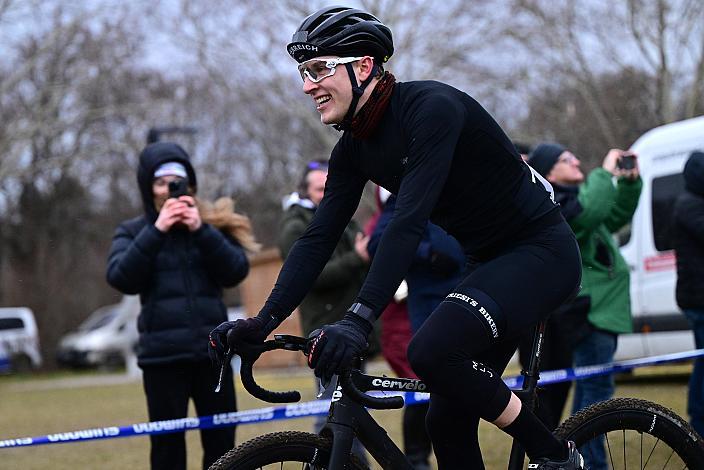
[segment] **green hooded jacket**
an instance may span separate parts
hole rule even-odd
[[[576,236],[582,254],[582,289],[579,296],[588,296],[591,303],[587,320],[596,328],[615,333],[628,333],[633,331],[630,303],[630,292],[629,269],[619,250],[613,234],[630,222],[636,209],[642,186],[642,179],[632,180],[620,177],[614,186],[612,174],[601,168],[597,168],[590,173],[583,185],[579,186],[577,193],[578,208],[574,217],[566,217]]]
[[[367,270],[366,264],[355,252],[355,240],[357,233],[363,231],[353,219],[347,226],[330,259],[306,297],[300,304],[299,309],[303,333],[307,335],[315,329],[342,319],[347,310],[354,302],[364,280]],[[314,215],[314,209],[305,207],[299,204],[291,204],[285,211],[280,227],[278,245],[281,255],[285,259],[295,242],[305,231]]]

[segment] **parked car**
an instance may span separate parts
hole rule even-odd
[[[630,288],[635,334],[620,335],[616,358],[622,359],[671,353],[695,349],[692,333],[686,320],[675,302],[676,260],[671,237],[671,220],[675,199],[684,190],[683,166],[692,151],[704,149],[704,116],[658,127],[647,132],[634,143],[630,149],[637,153],[643,185],[639,203],[631,225],[619,235],[621,251],[631,270],[631,284]]]
[[[137,367],[129,362],[134,362],[134,349],[138,341],[137,320],[140,310],[140,301],[138,295],[125,295],[119,303],[101,307],[94,311],[75,331],[67,333],[60,341],[57,352],[57,362],[62,365],[72,367],[117,367],[127,364],[129,369]],[[245,317],[241,306],[228,308],[228,319],[233,320]],[[237,361],[233,361],[233,367]]]
[[[5,361],[8,371],[27,371],[41,366],[42,360],[39,345],[38,331],[33,312],[27,307],[7,307],[0,309],[0,368]],[[4,354],[5,360],[1,359]]]
[[[123,297],[119,303],[101,307],[96,310],[80,325],[76,331],[66,334],[60,341],[57,353],[57,360],[60,364],[72,367],[93,367],[97,366],[116,367],[125,364],[127,357],[131,353],[138,339],[136,320],[140,310],[139,296],[133,295]]]

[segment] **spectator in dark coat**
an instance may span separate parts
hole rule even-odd
[[[243,245],[256,249],[246,218],[232,212],[232,201],[224,199],[202,208],[193,197],[196,191],[196,175],[185,151],[175,143],[159,142],[147,146],[140,155],[137,177],[145,214],[121,223],[115,233],[108,259],[107,280],[113,287],[126,294],[139,294],[142,306],[138,321],[139,339],[137,351],[138,363],[143,371],[143,381],[150,421],[184,418],[187,414],[189,397],[193,399],[198,416],[237,411],[232,376],[229,369],[220,394],[213,393],[217,376],[210,364],[207,345],[208,331],[227,319],[226,308],[222,300],[223,287],[235,286],[247,275],[249,266]],[[184,432],[151,436],[151,469],[185,469],[187,464]],[[234,445],[234,427],[200,431],[204,451],[203,467],[207,468]],[[187,189],[188,194],[177,197],[169,197],[169,183],[178,181]],[[206,222],[209,217],[218,222],[218,229]]]
[[[462,248],[456,240],[435,224],[428,223],[424,231],[422,239],[417,248],[413,262],[406,276],[407,291],[404,299],[394,298],[385,309],[381,318],[382,328],[381,343],[383,355],[395,373],[401,377],[418,378],[411,368],[407,355],[407,349],[412,337],[436,308],[460,281],[465,258]],[[432,450],[431,441],[425,427],[425,421],[430,403],[423,403],[404,407],[403,430],[404,452],[416,470],[430,470],[429,458]],[[367,250],[373,258],[380,241],[382,233],[393,217],[396,198],[383,188],[377,187],[378,216],[366,228],[371,232]]]
[[[462,269],[465,263],[465,256],[461,247],[457,241],[438,226],[432,223],[428,223],[424,232],[423,237],[417,248],[413,262],[405,278],[408,285],[408,304],[409,316],[413,333],[417,331],[432,312],[445,297],[459,282]],[[395,207],[396,197],[391,195],[384,205],[383,210],[369,241],[369,252],[373,257],[384,229],[392,219]]]
[[[580,298],[572,304],[564,306],[551,314],[546,323],[546,334],[542,344],[540,366],[540,371],[563,369],[573,366],[574,335],[572,322],[564,321],[568,317],[580,317],[585,324],[589,308]],[[555,429],[561,421],[563,412],[572,383],[568,381],[539,387],[535,412],[549,429]],[[557,163],[559,157],[565,149],[558,145],[542,143],[533,150],[519,143],[513,142],[523,160],[535,166],[535,170],[542,176],[546,177]],[[561,210],[568,223],[574,216],[575,203],[569,200],[577,195],[573,189],[552,178],[552,184],[556,201],[561,204]],[[530,363],[535,332],[532,330],[525,333],[519,340],[518,355],[519,362],[523,370],[528,370]],[[580,171],[578,178],[583,176]],[[533,157],[533,162],[528,161]]]
[[[697,348],[704,348],[704,152],[692,152],[684,167],[685,190],[677,199],[674,210],[673,223],[673,241],[677,259],[677,273],[676,300],[691,324]],[[704,358],[696,359],[689,383],[688,410],[692,426],[700,435],[704,435]]]

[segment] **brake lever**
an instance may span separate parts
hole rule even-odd
[[[318,390],[316,397],[317,399],[326,398],[324,397],[330,398],[333,392],[337,387],[339,381],[339,377],[336,373],[326,383],[323,378],[317,378]]]
[[[222,384],[225,374],[226,367],[229,367],[233,354],[232,350],[229,346],[223,362],[221,365],[218,382],[215,389],[215,393],[219,393],[221,389]]]

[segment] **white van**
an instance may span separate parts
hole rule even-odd
[[[38,331],[34,315],[31,309],[24,307],[7,307],[0,309],[0,356],[5,358],[0,360],[0,369],[7,371],[13,371],[24,372],[41,366],[42,360],[40,352]]]
[[[136,320],[140,310],[140,304],[139,297],[135,295],[125,295],[119,303],[101,307],[95,311],[78,327],[77,331],[71,332],[62,337],[59,344],[57,354],[57,360],[60,364],[74,367],[91,366],[99,366],[114,367],[124,364],[133,354],[133,349],[138,339],[137,324]]]
[[[631,297],[635,334],[620,336],[616,359],[622,359],[648,356],[695,349],[693,336],[686,319],[677,306],[675,299],[676,261],[671,238],[671,220],[675,199],[684,190],[683,167],[690,154],[695,150],[704,151],[704,115],[696,118],[669,124],[650,130],[638,139],[630,149],[637,154],[643,183],[643,190],[630,228],[619,235],[621,251],[631,269]]]

